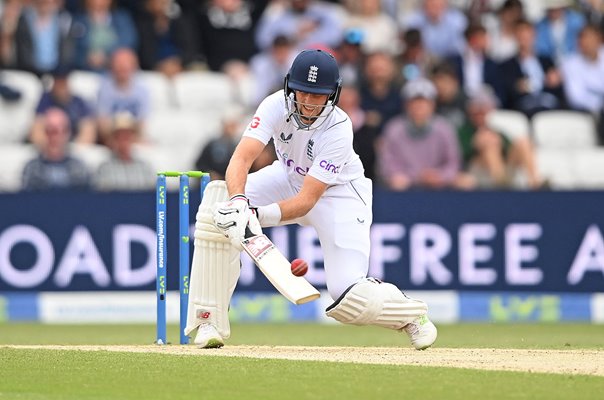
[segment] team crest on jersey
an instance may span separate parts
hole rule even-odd
[[[306,154],[310,161],[311,159],[311,162],[314,158],[313,151],[314,141],[311,139],[310,138],[307,144],[306,153]]]
[[[308,74],[308,79],[307,77],[308,82],[316,83],[318,72],[318,67],[314,65],[310,66]]]
[[[284,132],[281,132],[280,137],[279,135],[279,140],[282,142],[287,144],[292,139],[293,133],[291,133],[287,136],[286,137]]]

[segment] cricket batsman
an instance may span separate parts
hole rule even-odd
[[[265,98],[247,127],[228,165],[225,181],[213,181],[208,185],[197,215],[186,335],[198,328],[194,343],[201,348],[214,348],[223,346],[230,333],[228,306],[239,276],[241,243],[249,229],[253,234],[261,234],[261,228],[295,223],[315,228],[322,246],[327,289],[335,302],[326,309],[327,315],[342,323],[358,325],[375,325],[406,333],[415,348],[421,350],[430,347],[436,341],[437,329],[427,316],[427,305],[422,301],[409,298],[394,285],[367,276],[369,264],[370,228],[372,221],[372,182],[364,176],[364,168],[353,148],[353,128],[349,117],[337,105],[342,85],[335,57],[323,50],[306,50],[298,54],[284,80],[283,89]],[[248,175],[251,165],[272,138],[278,159],[272,164]]]

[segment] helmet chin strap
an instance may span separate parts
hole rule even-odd
[[[288,114],[287,121],[293,118],[299,129],[312,130],[319,128],[325,121],[334,109],[334,107],[329,100],[323,105],[308,104],[299,102],[295,99],[295,93],[292,93],[286,97],[286,106]],[[316,108],[318,107],[322,108],[321,112],[318,115],[309,117],[304,115],[300,109],[300,108],[306,105],[310,105]],[[317,124],[316,123],[320,118],[324,120]],[[330,110],[324,115],[323,115],[329,106]],[[305,120],[310,120],[309,123],[303,121]]]

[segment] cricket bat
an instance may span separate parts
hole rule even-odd
[[[262,272],[279,292],[290,301],[295,304],[304,304],[320,297],[319,291],[315,288],[303,277],[298,277],[292,274],[291,269],[291,264],[276,247],[266,235],[260,234],[261,235],[250,236],[244,239],[241,243],[245,251],[252,259]]]

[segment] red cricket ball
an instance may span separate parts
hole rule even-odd
[[[291,263],[291,270],[292,274],[299,277],[303,276],[307,273],[308,269],[308,265],[305,260],[299,259],[294,259]]]

